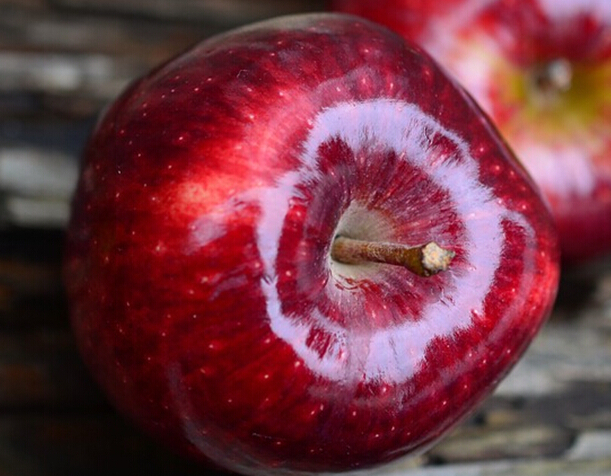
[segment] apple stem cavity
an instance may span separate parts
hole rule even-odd
[[[531,84],[536,96],[545,103],[554,103],[560,95],[566,92],[571,88],[573,80],[573,69],[571,63],[565,59],[560,58],[537,65],[531,72]]]
[[[384,242],[374,242],[355,239],[340,235],[335,238],[331,248],[331,258],[338,262],[346,264],[357,264],[369,262],[396,265],[401,266],[422,277],[428,277],[448,269],[451,262],[455,256],[455,252],[444,248],[434,242],[430,242],[424,245],[414,247],[403,244]]]

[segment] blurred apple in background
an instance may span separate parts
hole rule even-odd
[[[549,314],[556,294],[559,271],[557,235],[550,215],[530,179],[476,104],[424,53],[384,27],[353,16],[324,14],[277,18],[208,39],[134,83],[102,117],[87,147],[68,232],[65,275],[75,333],[86,362],[115,405],[145,430],[183,454],[246,474],[298,474],[369,467],[431,446],[488,395],[521,356]]]
[[[611,253],[611,1],[605,0],[333,0],[335,10],[358,14],[386,25],[422,46],[446,68],[453,73],[492,118],[505,138],[541,188],[554,215],[559,230],[564,263],[573,265],[596,260]]]

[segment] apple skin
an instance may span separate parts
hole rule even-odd
[[[577,268],[611,256],[611,111],[611,3],[607,0],[441,0],[436,2],[417,0],[333,0],[332,9],[360,15],[389,27],[422,46],[458,79],[489,115],[541,189],[556,221],[561,243],[563,261],[568,268]],[[536,83],[542,68],[557,72],[560,90],[554,93]]]
[[[321,13],[273,19],[208,39],[137,81],[104,113],[87,146],[68,231],[64,273],[73,326],[84,359],[115,406],[147,432],[182,454],[244,474],[303,474],[370,467],[428,448],[486,397],[521,356],[549,314],[555,298],[559,273],[559,251],[554,223],[533,184],[474,101],[423,52],[385,28],[353,16]],[[418,245],[433,240],[457,253],[448,270],[426,279],[402,267],[367,263],[347,266],[330,258],[331,243],[338,233],[356,238]]]

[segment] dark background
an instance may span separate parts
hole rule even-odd
[[[157,446],[114,412],[83,369],[71,333],[59,276],[63,232],[77,172],[80,151],[100,110],[119,93],[128,81],[199,40],[230,27],[279,14],[323,9],[323,0],[0,0],[0,476],[193,475],[205,473]],[[519,365],[475,415],[427,454],[397,463],[374,474],[421,476],[513,475],[611,475],[611,269],[592,279],[574,279],[562,286],[561,297],[552,318]]]

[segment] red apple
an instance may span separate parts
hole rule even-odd
[[[358,14],[389,26],[410,40],[418,43],[457,77],[490,116],[542,190],[555,218],[560,236],[563,260],[568,265],[591,262],[611,253],[611,3],[607,0],[445,0],[436,1],[408,0],[334,0],[334,9]]]
[[[519,358],[551,310],[559,274],[557,238],[553,222],[532,183],[475,103],[425,54],[385,28],[351,16],[320,14],[274,19],[208,39],[134,83],[102,117],[87,148],[68,233],[65,274],[75,332],[85,360],[115,405],[146,431],[183,453],[247,475],[296,474],[367,467],[428,447],[484,399]]]

